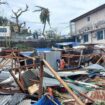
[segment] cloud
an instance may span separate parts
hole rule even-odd
[[[62,31],[68,24],[69,26],[69,21],[72,19],[77,17],[89,11],[90,10],[95,8],[104,3],[105,3],[105,0],[5,0],[9,3],[9,7],[6,6],[5,9],[3,6],[6,16],[10,17],[10,15],[12,15],[11,9],[12,11],[12,9],[17,10],[19,8],[24,8],[26,3],[27,4],[28,4],[30,8],[30,10],[26,13],[21,16],[20,21],[26,21],[30,27],[32,27],[33,29],[33,25],[35,30],[36,29],[38,29],[43,27],[44,26],[40,24],[40,25],[36,23],[35,25],[35,21],[36,22],[40,23],[39,14],[40,13],[33,13],[32,11],[38,8],[34,7],[37,6],[42,6],[48,8],[50,11],[51,21],[52,27],[57,27],[58,29],[58,30]],[[61,23],[67,23],[65,24],[59,24]],[[47,28],[49,28],[48,25]],[[68,28],[67,31],[69,28],[68,26]]]

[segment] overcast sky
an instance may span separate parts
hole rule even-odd
[[[69,33],[69,22],[70,20],[75,18],[90,10],[95,8],[105,3],[105,0],[3,0],[6,1],[9,3],[9,6],[3,6],[2,4],[1,9],[0,11],[1,15],[6,16],[9,18],[11,18],[12,14],[11,10],[14,9],[12,10],[17,10],[19,8],[25,8],[25,4],[28,4],[29,6],[29,11],[22,15],[20,19],[20,21],[26,21],[28,26],[29,26],[33,29],[31,30],[42,29],[42,24],[39,23],[41,23],[39,17],[39,13],[34,13],[31,11],[38,9],[34,6],[42,6],[48,8],[50,11],[50,15],[51,25],[53,28],[57,28],[58,31],[64,34],[65,32],[65,35],[68,31]],[[48,25],[47,28],[48,29],[49,29]]]

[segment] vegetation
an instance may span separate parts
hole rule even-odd
[[[17,46],[13,46],[23,51],[29,50],[33,50],[34,49],[29,46],[26,46],[26,45],[22,43],[23,44],[19,43],[17,44],[15,45]]]
[[[56,32],[58,31],[51,29],[53,30],[46,31],[46,39],[52,39],[56,40],[60,39],[60,35]]]
[[[4,26],[8,24],[9,20],[5,17],[4,19],[1,15],[0,17],[0,23],[1,27],[3,24]]]
[[[33,33],[33,35],[34,39],[38,39],[41,34],[41,32],[37,31],[36,29]]]
[[[44,23],[43,32],[42,34],[45,36],[44,32],[45,34],[45,31],[47,21],[50,27],[50,14],[49,9],[39,6],[35,6],[40,9],[33,11],[36,12],[41,12],[40,15],[40,20],[43,25]]]
[[[19,17],[24,13],[29,10],[27,9],[29,8],[27,4],[26,7],[24,10],[21,8],[20,8],[15,12],[13,9],[12,11],[14,15],[12,18],[14,18],[16,22],[17,33],[18,32],[20,32],[20,29],[23,24],[25,25],[25,22],[21,23],[19,23]]]
[[[8,19],[6,18],[2,18],[4,17],[0,16],[0,25],[7,25],[8,21]],[[3,2],[0,0],[0,5],[5,4],[9,4],[7,2]]]

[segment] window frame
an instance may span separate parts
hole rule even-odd
[[[87,19],[88,23],[90,20],[90,16],[88,16]]]
[[[83,42],[85,43],[89,41],[89,35],[88,34],[84,34],[83,37]]]
[[[97,41],[98,40],[103,40],[104,38],[104,34],[103,30],[100,30],[96,32]],[[100,32],[102,33],[99,33]]]

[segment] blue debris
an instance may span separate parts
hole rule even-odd
[[[50,97],[54,102],[51,101],[46,95],[41,98],[38,102],[31,105],[55,105],[55,103],[57,103],[57,105],[61,105],[61,104],[58,99],[51,96]],[[54,103],[54,102],[56,102]]]

